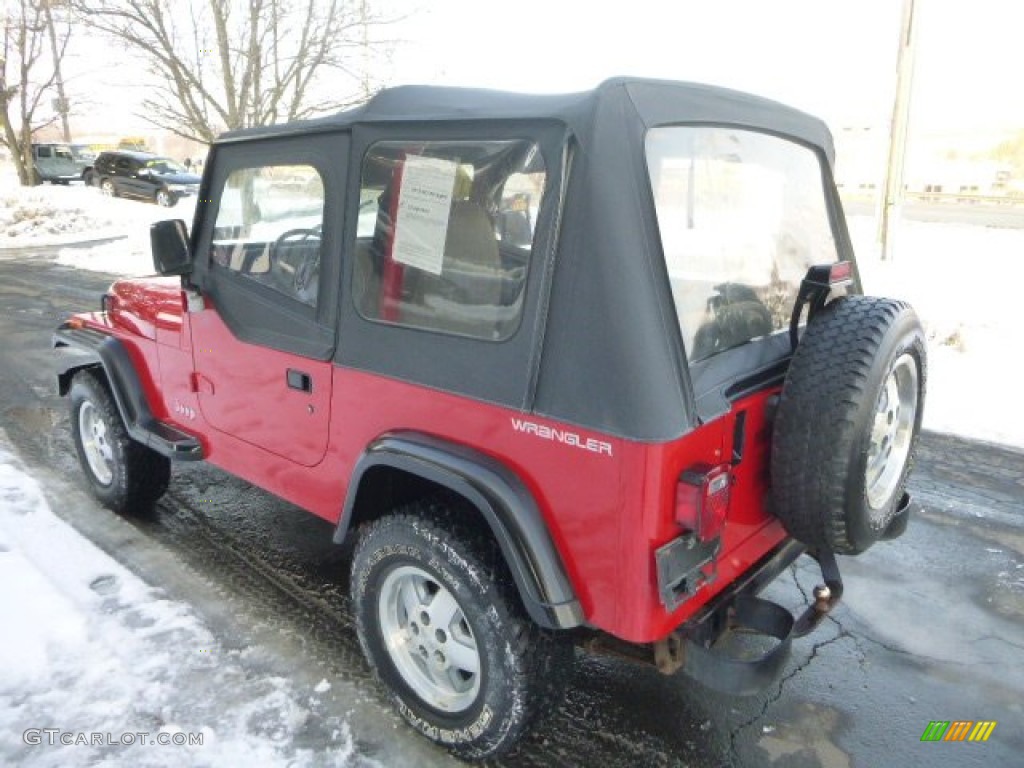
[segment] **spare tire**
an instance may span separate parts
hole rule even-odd
[[[772,509],[792,536],[810,546],[842,554],[859,554],[883,536],[898,511],[913,462],[923,411],[926,375],[926,347],[921,323],[908,303],[888,299],[855,295],[837,298],[818,311],[807,326],[791,361],[775,419],[771,456]]]

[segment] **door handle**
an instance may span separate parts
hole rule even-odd
[[[293,369],[287,369],[286,375],[286,379],[288,387],[294,389],[305,392],[312,392],[312,379],[309,374]]]

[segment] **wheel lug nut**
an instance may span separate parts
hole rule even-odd
[[[430,622],[430,617],[426,611],[422,611],[420,615],[420,622],[425,626],[429,626]]]
[[[438,629],[435,636],[436,636],[437,642],[444,644],[447,640],[447,637],[445,633],[442,629]]]
[[[445,664],[445,658],[442,652],[438,650],[439,651],[435,651],[434,656],[435,660],[440,664]]]

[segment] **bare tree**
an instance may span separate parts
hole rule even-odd
[[[388,47],[376,32],[389,22],[369,12],[366,0],[73,0],[86,24],[122,43],[132,55],[145,62],[152,79],[151,96],[144,101],[144,119],[186,138],[209,142],[221,131],[299,119],[350,105],[363,98],[366,52]]]
[[[0,51],[0,142],[9,149],[21,184],[28,185],[39,183],[34,173],[31,144],[34,133],[57,120],[55,113],[46,114],[40,109],[46,95],[52,93],[56,75],[55,71],[65,52],[69,35],[69,26],[61,25],[60,31],[52,21],[46,0],[8,0],[0,18],[3,28],[2,47]],[[52,31],[52,61],[49,65],[40,66],[44,44]]]

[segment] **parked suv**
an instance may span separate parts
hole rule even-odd
[[[364,106],[323,120],[227,133],[212,146],[192,232],[179,220],[152,229],[154,263],[162,277],[115,281],[97,312],[75,315],[56,330],[55,345],[67,352],[57,384],[70,401],[72,432],[85,477],[96,496],[115,511],[138,512],[154,504],[169,485],[171,461],[207,460],[335,523],[335,542],[358,536],[351,565],[351,595],[359,642],[411,727],[463,757],[482,758],[506,751],[555,700],[572,666],[573,646],[630,657],[738,694],[754,691],[778,675],[793,637],[810,632],[839,600],[843,586],[834,554],[856,554],[905,530],[911,501],[904,491],[923,411],[926,363],[921,323],[904,302],[863,296],[833,175],[833,139],[820,120],[758,97],[691,84],[617,78],[587,93],[536,96],[434,87],[385,89]],[[757,594],[805,553],[819,562],[823,581],[800,617]],[[761,635],[753,649],[720,641]]]
[[[197,194],[201,178],[187,171],[184,167],[171,159],[150,153],[124,150],[101,152],[92,166],[84,171],[83,176],[87,184],[99,187],[102,192],[109,196],[123,196],[151,200],[162,206],[169,207],[174,206],[180,198]]]
[[[33,143],[32,148],[34,181],[38,183],[47,182],[54,184],[66,185],[73,181],[81,180],[81,167],[75,159],[71,148],[68,144],[56,143]]]

